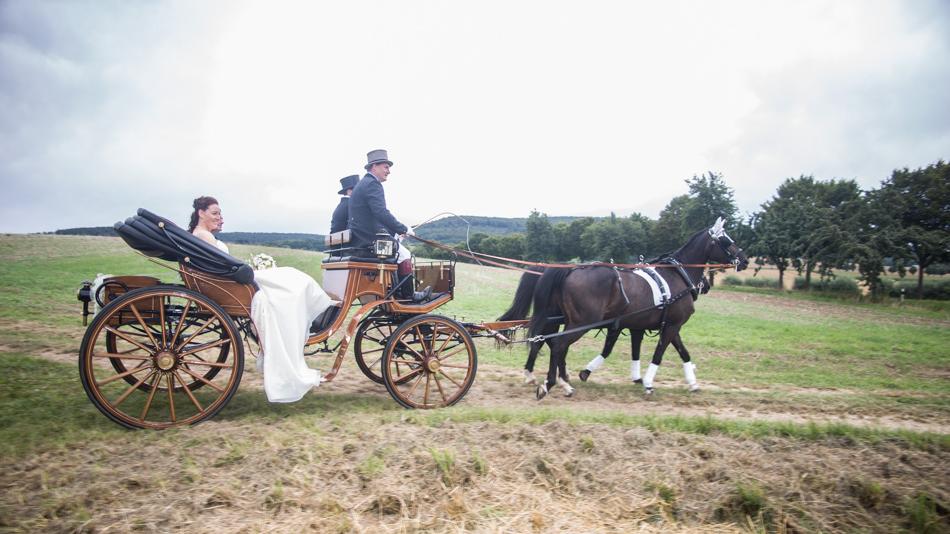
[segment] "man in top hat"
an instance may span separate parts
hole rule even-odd
[[[388,159],[387,150],[371,150],[367,155],[368,162],[364,168],[368,171],[354,188],[349,203],[349,228],[351,232],[351,247],[368,249],[373,245],[377,231],[385,231],[391,235],[414,236],[413,230],[396,219],[387,209],[382,182],[387,181],[393,162]],[[425,300],[427,294],[423,292],[414,292],[414,283],[412,276],[411,254],[404,244],[400,243],[397,258],[399,265],[397,270],[401,281],[410,278],[400,285],[400,297],[411,298],[415,301]]]
[[[354,188],[359,180],[359,175],[351,175],[340,179],[342,189],[337,193],[343,196],[333,213],[331,223],[330,234],[348,229],[349,215],[349,200]]]

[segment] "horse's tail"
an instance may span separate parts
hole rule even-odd
[[[547,268],[538,281],[534,292],[533,315],[529,327],[529,335],[534,336],[540,334],[546,324],[549,317],[555,316],[561,313],[559,302],[555,297],[563,285],[564,281],[571,272],[571,268]]]
[[[521,278],[517,287],[512,305],[504,314],[496,320],[500,321],[521,320],[527,317],[530,309],[535,289],[541,276],[537,274],[524,273]],[[544,267],[532,267],[528,270],[540,273],[544,271]]]

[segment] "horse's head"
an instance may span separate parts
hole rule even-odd
[[[709,247],[710,250],[709,259],[713,261],[717,261],[721,263],[731,263],[735,265],[737,271],[745,269],[748,265],[748,258],[744,251],[738,246],[726,232],[724,228],[725,220],[720,217],[713,226],[708,229],[708,234],[711,240]]]

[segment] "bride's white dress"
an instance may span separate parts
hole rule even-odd
[[[330,306],[332,300],[309,275],[289,266],[255,271],[255,281],[259,287],[252,300],[251,315],[258,333],[263,356],[258,358],[257,367],[264,375],[264,389],[269,402],[294,402],[300,399],[312,388],[321,382],[320,372],[307,366],[303,353],[304,346],[309,334],[309,328],[313,320]],[[218,240],[218,248],[228,253],[226,245]]]

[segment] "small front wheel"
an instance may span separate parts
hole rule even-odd
[[[452,406],[463,398],[474,382],[477,368],[477,353],[473,340],[465,328],[450,318],[434,315],[421,315],[405,322],[396,329],[390,337],[383,355],[381,366],[383,381],[393,398],[403,407],[427,409]]]

